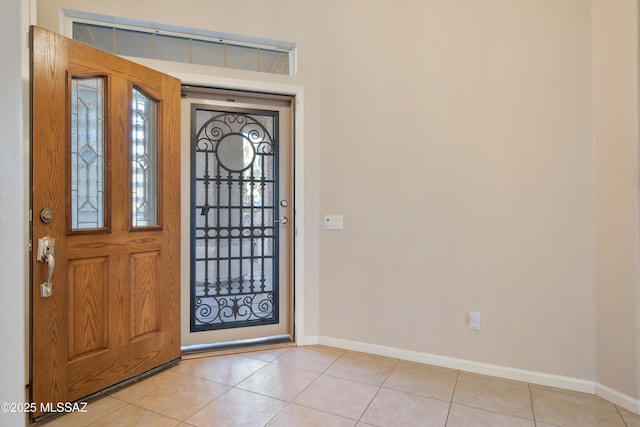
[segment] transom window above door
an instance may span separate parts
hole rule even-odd
[[[63,10],[68,35],[76,40],[117,55],[164,60],[285,75],[291,75],[295,69],[293,62],[295,50],[295,43],[249,37],[140,21],[69,10]]]

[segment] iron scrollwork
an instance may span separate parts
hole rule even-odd
[[[277,112],[268,111],[234,112],[213,110],[205,106],[193,106],[192,115],[192,242],[191,289],[192,295],[191,331],[218,329],[274,323],[278,323],[278,230],[274,222],[278,202],[277,167]]]

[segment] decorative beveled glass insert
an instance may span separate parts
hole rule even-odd
[[[73,77],[71,81],[71,211],[71,230],[96,229],[103,228],[105,223],[105,184],[104,180],[105,166],[105,142],[104,131],[105,109],[105,82],[103,77],[89,78],[83,78]]]
[[[192,225],[191,288],[191,331],[198,331],[278,323],[278,226],[274,217],[277,212],[278,191],[277,170],[278,158],[277,145],[278,113],[271,111],[220,111],[206,105],[193,105],[192,110],[192,165],[191,169],[192,201],[191,220]]]
[[[132,133],[131,137],[132,149],[132,227],[145,227],[158,225],[158,103],[137,89],[133,87],[132,100]]]

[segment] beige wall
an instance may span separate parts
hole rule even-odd
[[[296,42],[299,47],[299,74],[295,77],[267,76],[216,69],[215,74],[303,85],[305,89],[305,211],[306,215],[305,318],[307,334],[350,340],[598,382],[636,399],[640,398],[638,356],[638,172],[637,1],[508,1],[181,1],[177,1],[49,0],[38,2],[38,25],[57,31],[59,7],[144,20]],[[321,230],[322,214],[344,214],[345,231]],[[482,331],[468,331],[464,317],[469,310],[482,313]]]
[[[333,29],[319,36],[320,66],[321,211],[344,214],[345,231],[321,234],[321,335],[591,380],[596,379],[594,278],[593,157],[591,130],[591,43],[589,2],[561,1],[499,1],[429,2],[344,2],[322,3],[320,22],[332,22]],[[467,311],[481,312],[483,330],[472,333],[465,324]]]
[[[639,137],[638,121],[640,116],[638,101],[639,90],[638,81],[640,75],[638,67],[639,38],[638,27],[639,10],[637,1],[608,1],[601,0],[593,2],[592,34],[593,46],[593,128],[596,164],[596,272],[597,360],[598,382],[631,396],[640,397],[640,354],[639,350],[640,340],[640,289],[638,283],[640,253],[638,249],[639,159],[638,145]]]

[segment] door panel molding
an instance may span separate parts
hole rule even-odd
[[[131,308],[131,342],[135,341],[147,334],[159,332],[161,330],[160,309],[160,296],[157,287],[153,284],[158,281],[160,277],[160,251],[152,251],[141,253],[133,253],[129,255],[130,275],[129,280],[130,286]]]
[[[93,257],[95,258],[69,260],[69,351],[68,357],[69,363],[95,352],[108,350],[108,284],[109,280],[108,269],[108,257]]]

